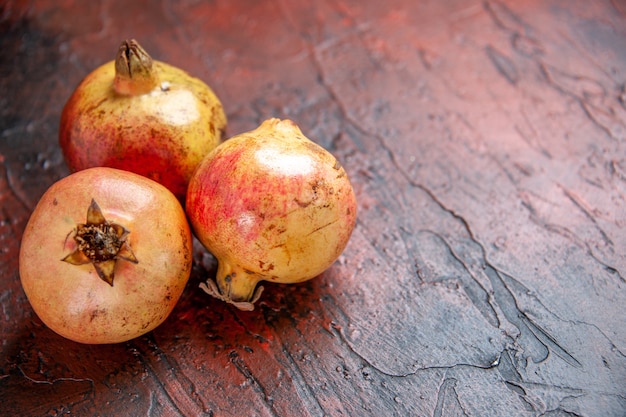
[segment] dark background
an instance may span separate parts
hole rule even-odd
[[[265,416],[480,416],[626,416],[626,255],[626,3],[622,0],[469,1],[454,0],[328,1],[77,1],[3,1],[0,6],[0,281],[1,294],[0,415]],[[47,329],[32,311],[19,282],[17,253],[27,218],[48,185],[68,174],[56,140],[60,113],[73,88],[93,69],[114,57],[120,41],[135,37],[154,58],[180,67],[209,84],[220,97],[229,118],[229,136],[254,128],[268,117],[289,118],[339,159],[352,180],[359,204],[358,223],[346,251],[331,269],[308,283],[288,286],[268,285],[254,312],[241,312],[204,294],[197,285],[215,272],[216,261],[196,242],[194,269],[186,290],[169,320],[148,335],[119,345],[94,346],[71,343]]]

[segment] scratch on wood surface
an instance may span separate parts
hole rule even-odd
[[[528,327],[535,336],[539,340],[547,347],[558,356],[560,357],[570,365],[576,368],[582,368],[582,364],[560,345],[556,339],[543,329],[528,318],[525,314],[521,314],[520,318]]]
[[[490,60],[497,70],[510,84],[515,86],[519,80],[519,73],[515,65],[511,59],[501,52],[496,49],[491,45],[486,46],[486,53]]]
[[[282,351],[289,364],[288,371],[294,381],[295,389],[298,393],[299,398],[303,401],[306,406],[307,411],[308,411],[314,415],[326,415],[328,414],[310,385],[306,381],[305,377],[297,362],[293,357],[290,351],[283,347]]]
[[[238,372],[242,374],[251,384],[252,388],[261,395],[263,402],[268,408],[272,415],[279,416],[273,405],[273,398],[268,393],[266,389],[250,370],[244,360],[241,358],[236,350],[232,350],[228,355],[230,362],[234,365]]]
[[[8,190],[15,199],[20,206],[28,213],[32,212],[34,207],[31,207],[17,190],[16,185],[14,182],[10,171],[6,164],[6,162],[3,157],[0,163],[3,168],[4,174],[0,180],[0,190]],[[5,199],[8,195],[4,194],[0,194],[0,201]],[[3,203],[3,207],[7,204]]]
[[[463,261],[444,238],[438,234],[430,231],[417,231],[414,248],[411,248],[415,255],[421,270],[420,274],[423,281],[438,281],[450,279],[458,280],[464,291],[477,309],[492,326],[499,327],[500,323],[496,313],[490,302],[489,294],[482,284],[467,268]],[[437,265],[436,269],[429,271],[429,265]]]
[[[442,417],[448,415],[455,415],[461,417],[467,417],[467,414],[459,401],[457,393],[455,389],[457,382],[456,378],[445,378],[439,389],[437,395],[437,402],[433,413],[433,417]]]
[[[139,358],[146,366],[149,371],[153,376],[153,380],[160,388],[165,395],[180,414],[186,416],[202,416],[212,414],[212,411],[204,404],[202,399],[195,390],[194,383],[186,377],[174,360],[159,349],[153,341],[149,340],[145,337],[137,339],[134,345],[137,350],[140,354]]]
[[[577,101],[586,115],[593,124],[605,132],[610,138],[619,142],[626,138],[626,126],[619,116],[617,112],[623,113],[622,111],[612,107],[607,100],[607,89],[600,81],[586,76],[571,74],[567,72],[543,62],[540,65],[540,69],[547,83],[560,93],[573,98]]]
[[[583,214],[593,225],[594,227],[600,234],[604,242],[612,247],[614,244],[607,234],[600,226],[597,220],[601,214],[598,210],[591,207],[589,205],[583,198],[574,192],[559,184],[559,186],[565,195]]]
[[[523,34],[527,34],[529,31],[529,25],[525,22],[524,22],[520,16],[512,11],[513,10],[503,3],[498,1],[485,1],[484,4],[485,9],[491,17],[495,25],[500,28],[514,33]]]

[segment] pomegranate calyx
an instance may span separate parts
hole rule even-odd
[[[245,311],[254,311],[254,304],[259,300],[264,288],[263,286],[260,286],[255,289],[253,295],[249,301],[235,301],[231,299],[228,295],[223,295],[218,288],[217,284],[211,279],[207,279],[206,283],[200,283],[199,287],[206,292],[206,293],[219,300],[233,305],[240,310]]]
[[[153,67],[153,61],[149,54],[142,48],[135,39],[123,41],[119,47],[115,62],[115,69],[114,88],[117,93],[123,95],[138,95],[147,93],[151,91],[160,83],[156,72]]]
[[[93,198],[88,209],[86,223],[76,225],[73,238],[76,244],[76,249],[61,260],[74,265],[83,265],[91,262],[99,277],[111,286],[113,286],[115,264],[119,258],[134,263],[139,263],[127,241],[127,237],[130,232],[121,225],[107,221],[96,201]]]

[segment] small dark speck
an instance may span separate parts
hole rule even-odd
[[[90,314],[90,321],[92,321],[96,318],[107,313],[107,310],[103,309],[95,309],[97,310],[93,310]]]
[[[626,106],[626,84],[625,84],[623,85],[622,85],[620,93],[618,99],[622,106]]]

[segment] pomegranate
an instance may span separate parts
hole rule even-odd
[[[22,286],[35,312],[50,329],[67,338],[82,343],[113,343],[125,341],[141,335],[155,328],[167,318],[182,293],[190,274],[192,259],[191,232],[181,204],[169,190],[154,181],[130,172],[104,167],[83,170],[70,175],[53,184],[44,194],[31,215],[22,238],[19,259],[19,269]]]
[[[226,118],[220,101],[208,85],[177,68],[152,59],[135,40],[122,42],[115,61],[109,62],[96,69],[83,80],[71,96],[63,109],[60,126],[59,139],[65,160],[71,172],[91,167],[104,166],[127,170],[143,175],[164,185],[184,202],[188,182],[197,165],[220,141],[226,126]]]
[[[202,243],[218,260],[216,283],[210,279],[200,285],[206,292],[243,310],[252,310],[262,290],[257,284],[263,280],[279,283],[297,283],[313,278],[328,268],[341,254],[348,242],[356,221],[356,199],[346,172],[333,155],[304,136],[293,121],[274,119],[265,120],[256,130],[235,136],[215,148],[201,163],[190,181],[186,204],[186,210],[195,234]]]

